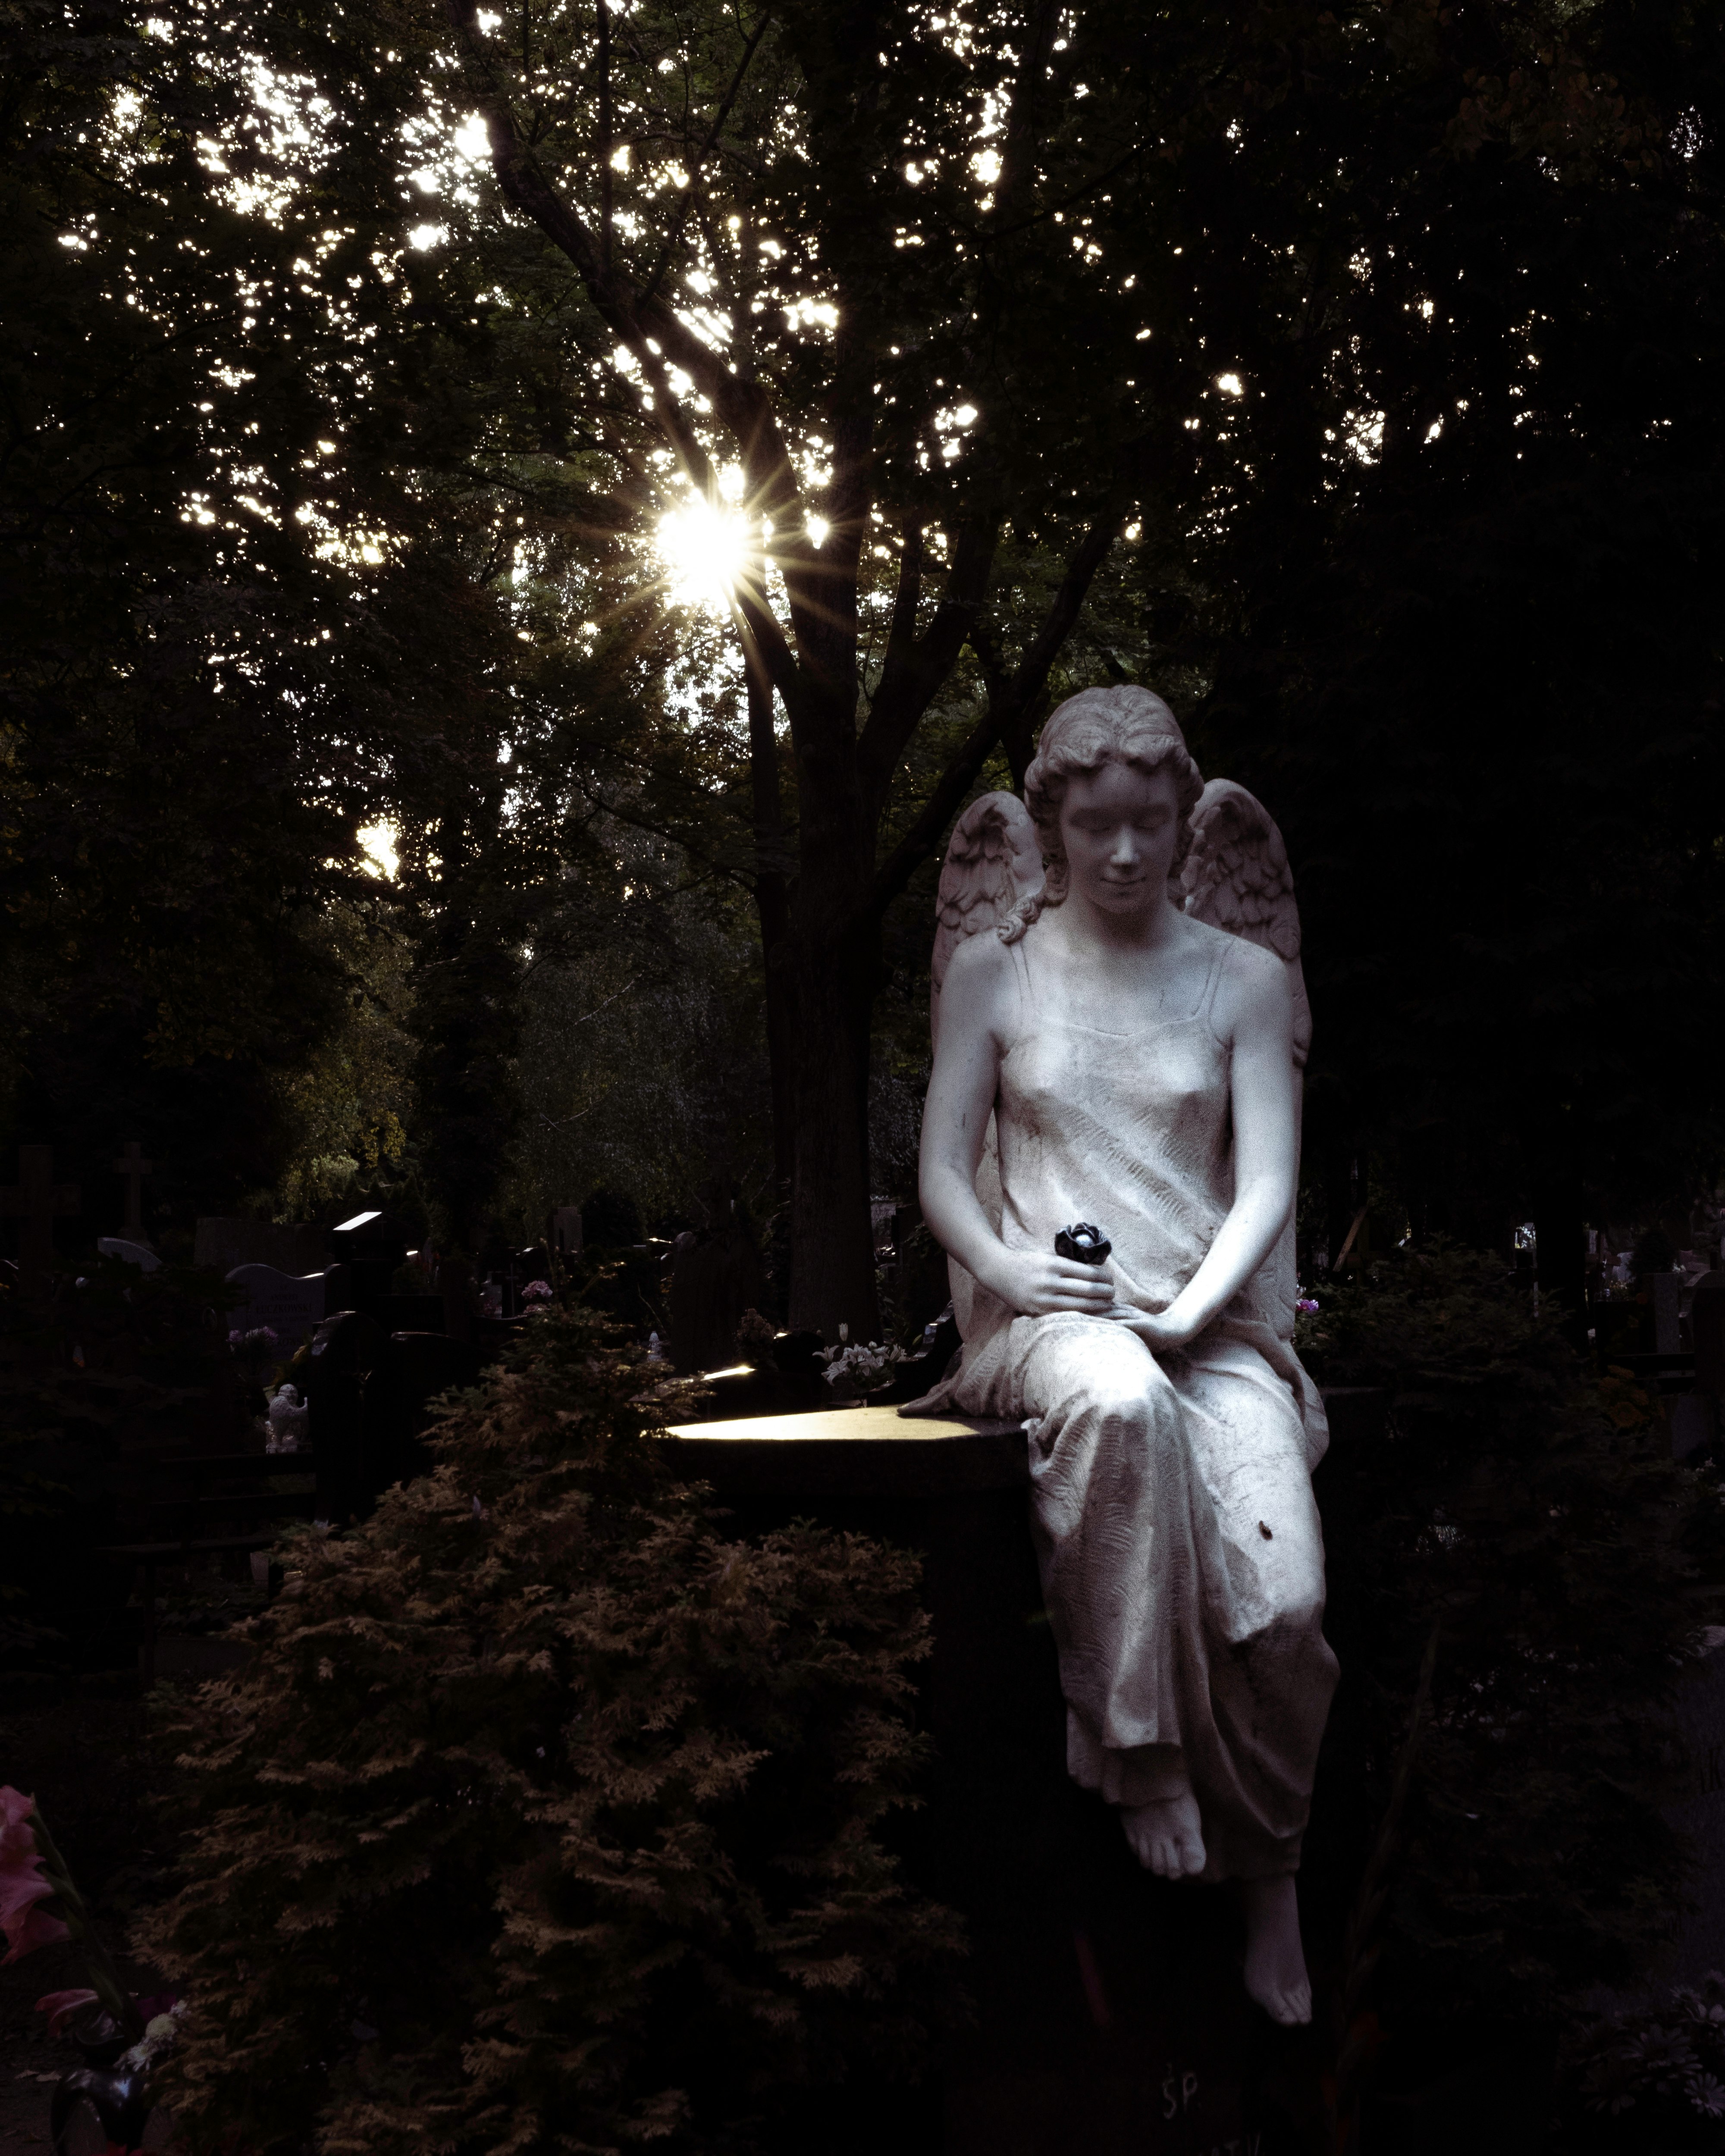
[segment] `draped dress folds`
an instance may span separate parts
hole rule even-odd
[[[1155,1355],[1117,1319],[1077,1315],[1019,1316],[954,1267],[965,1345],[959,1371],[918,1407],[1029,1420],[1033,1527],[1068,1712],[1068,1767],[1079,1783],[1127,1806],[1165,1794],[1167,1757],[1145,1748],[1179,1746],[1201,1813],[1210,1878],[1270,1876],[1295,1870],[1337,1665],[1322,1635],[1324,1553],[1310,1476],[1328,1440],[1322,1401],[1277,1325],[1276,1258],[1183,1350]],[[1218,987],[1239,944],[1220,932],[1197,1007],[1174,1019],[1111,1032],[1059,1018],[1062,998],[1036,993],[1037,928],[1012,947],[1019,993],[1016,1024],[1000,1066],[997,1106],[1000,1236],[1009,1248],[1051,1254],[1057,1230],[1079,1219],[1097,1222],[1110,1239],[1117,1304],[1164,1309],[1199,1268],[1233,1203],[1230,1050],[1212,1023]]]

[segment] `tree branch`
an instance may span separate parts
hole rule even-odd
[[[998,524],[971,523],[961,528],[941,603],[924,636],[901,646],[896,665],[892,644],[858,752],[862,780],[877,804],[883,802],[901,755],[978,619],[998,539]],[[896,603],[893,636],[898,638],[900,606]]]
[[[772,18],[770,10],[763,10],[760,23],[748,39],[736,72],[706,136],[691,163],[686,187],[670,231],[665,239],[643,295],[644,304],[653,302],[680,237],[693,200],[701,167],[713,148],[740,90],[756,50]]]
[[[599,85],[598,147],[601,191],[601,259],[608,274],[614,269],[614,188],[612,161],[614,151],[610,65],[610,39],[609,13],[607,0],[596,0],[598,44]]]
[[[985,711],[939,780],[932,796],[877,873],[867,911],[876,918],[902,891],[917,866],[930,853],[974,783],[995,744],[1004,738],[1011,748],[1028,729],[1029,716],[1046,683],[1047,675],[1079,613],[1095,576],[1120,531],[1131,495],[1122,486],[1086,532],[1042,624],[1010,681],[990,694]]]
[[[1043,74],[1047,66],[1061,9],[1061,0],[1045,0],[1014,88],[1002,145],[1000,175],[995,190],[993,218],[997,226],[1005,223],[1030,183],[1036,127],[1036,106]]]

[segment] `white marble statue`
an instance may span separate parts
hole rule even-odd
[[[1142,688],[1088,690],[1051,715],[1025,780],[1029,807],[1000,793],[973,803],[956,828],[942,875],[935,961],[935,1060],[923,1127],[921,1191],[924,1216],[949,1255],[963,1349],[957,1372],[913,1409],[1028,1419],[1034,1533],[1068,1712],[1069,1769],[1117,1808],[1139,1861],[1165,1876],[1239,1881],[1247,1922],[1246,1986],[1276,2020],[1297,2024],[1312,2012],[1294,1888],[1317,1751],[1337,1670],[1322,1633],[1324,1557],[1310,1476],[1327,1441],[1322,1401],[1291,1349],[1300,1072],[1309,1031],[1287,859],[1272,822],[1243,788],[1202,782],[1168,706]],[[1111,1248],[1100,1265],[1055,1253],[1057,1235],[1092,1223]]]

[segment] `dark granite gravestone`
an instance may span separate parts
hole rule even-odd
[[[737,1331],[745,1311],[758,1306],[762,1286],[762,1265],[753,1236],[746,1223],[727,1214],[716,1200],[712,1209],[716,1225],[706,1231],[679,1235],[674,1249],[670,1291],[672,1362],[680,1371],[692,1373],[733,1366],[737,1362]]]
[[[365,1381],[362,1406],[362,1455],[368,1504],[391,1486],[429,1473],[436,1462],[424,1439],[432,1420],[430,1403],[442,1394],[470,1387],[477,1383],[485,1358],[478,1346],[434,1332],[400,1331],[391,1335],[391,1354],[381,1360]]]
[[[1171,1885],[1147,1875],[1131,1856],[1114,1813],[1065,1774],[1063,1703],[1028,1529],[1026,1444],[1018,1427],[954,1419],[901,1420],[891,1408],[867,1407],[787,1418],[680,1425],[670,1435],[680,1473],[711,1483],[742,1532],[759,1532],[803,1516],[921,1551],[935,1650],[920,1679],[920,1712],[936,1746],[925,1805],[899,1829],[900,1851],[911,1876],[964,1916],[972,1942],[964,1979],[975,2005],[974,2027],[947,2047],[937,2081],[870,2122],[881,2146],[903,2156],[1293,2156],[1317,2143],[1321,2039],[1276,2028],[1247,1999],[1240,1979],[1241,1926],[1227,1889]]]
[[[323,1229],[311,1225],[280,1225],[270,1222],[226,1216],[202,1216],[196,1222],[193,1256],[194,1265],[219,1270],[224,1275],[242,1265],[264,1263],[296,1277],[322,1270],[326,1262],[326,1237]]]
[[[372,1464],[367,1458],[364,1420],[365,1383],[390,1358],[390,1341],[372,1318],[350,1310],[331,1315],[316,1329],[307,1360],[297,1373],[308,1410],[310,1447],[316,1460],[320,1516],[338,1524],[366,1515],[372,1503]]]
[[[229,1315],[230,1327],[243,1330],[267,1327],[276,1334],[283,1361],[290,1358],[326,1317],[326,1276],[321,1271],[302,1277],[292,1276],[269,1265],[250,1264],[237,1267],[227,1276],[228,1284],[243,1291],[245,1300]]]
[[[1722,1404],[1725,1404],[1725,1270],[1716,1267],[1702,1276],[1693,1290],[1690,1322],[1695,1364],[1694,1392],[1705,1404],[1712,1421],[1712,1433],[1716,1435],[1719,1430]]]

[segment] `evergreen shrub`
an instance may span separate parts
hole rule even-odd
[[[1386,1388],[1389,1418],[1381,1439],[1340,1444],[1318,1472],[1332,1588],[1327,1628],[1343,1667],[1314,1811],[1315,1832],[1337,1878],[1355,1878],[1384,1815],[1426,1648],[1436,1631],[1433,1682],[1386,1904],[1354,1942],[1356,1951],[1384,1956],[1373,1989],[1407,2073],[1415,2056],[1556,2027],[1592,1986],[1628,1982],[1673,1928],[1686,1892],[1686,1851],[1661,1812],[1685,1767],[1672,1717],[1678,1687],[1695,1669],[1702,1629],[1719,1617],[1725,1573],[1725,1503],[1717,1469],[1676,1464],[1656,1401],[1622,1372],[1597,1376],[1531,1293],[1497,1258],[1439,1245],[1371,1264],[1355,1280],[1327,1283],[1298,1343],[1322,1383]]]
[[[745,2150],[771,2144],[811,2092],[913,2076],[929,2036],[952,2011],[957,1924],[901,1880],[882,1830],[912,1795],[923,1743],[911,1728],[912,1666],[929,1648],[912,1558],[806,1523],[752,1541],[729,1538],[702,1489],[675,1482],[655,1435],[676,1389],[598,1316],[578,1307],[545,1312],[489,1383],[445,1405],[434,1475],[387,1494],[371,1522],[341,1534],[304,1533],[285,1548],[283,1594],[252,1626],[250,1660],[183,1708],[177,1737],[190,1796],[177,1892],[146,1920],[140,1942],[189,2000],[162,2091],[195,2147],[372,2156],[399,2151]]]

